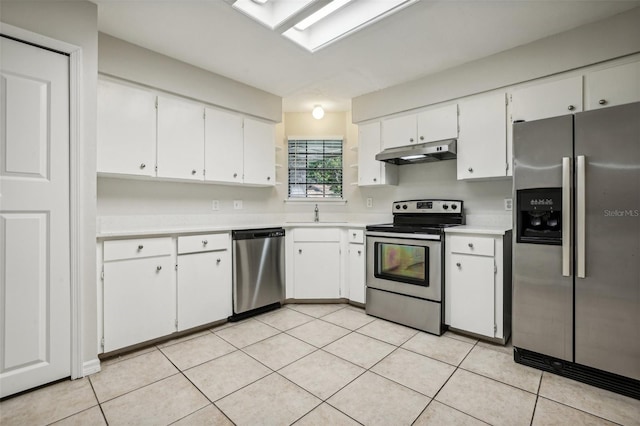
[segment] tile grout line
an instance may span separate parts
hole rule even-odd
[[[101,404],[99,400],[96,392],[92,382],[89,375],[89,377],[87,377],[87,381],[88,380],[95,398],[104,420],[106,425],[108,426],[109,424]]]

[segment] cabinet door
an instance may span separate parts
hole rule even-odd
[[[418,114],[417,119],[418,138],[416,143],[422,143],[450,139],[454,139],[458,137],[458,113],[457,104],[430,109],[422,112]]]
[[[223,182],[242,183],[243,167],[243,118],[238,115],[214,109],[206,108],[205,115],[205,180]]]
[[[178,256],[178,331],[180,331],[227,318],[232,314],[232,292],[230,255],[228,250],[188,254]]]
[[[416,114],[387,119],[382,122],[382,144],[384,149],[401,146],[404,146],[416,143],[417,136],[417,129]]]
[[[249,184],[271,186],[275,185],[275,128],[273,124],[263,122],[252,119],[244,118],[244,183]]]
[[[111,173],[146,176],[155,176],[156,150],[156,110],[155,106],[156,96],[151,92],[104,80],[98,80],[97,131],[97,172],[102,173]]]
[[[582,76],[570,78],[536,85],[515,90],[512,94],[512,121],[516,121],[520,120],[529,121],[564,115],[582,111]]]
[[[358,186],[388,185],[397,185],[398,179],[397,166],[376,160],[375,157],[381,150],[381,122],[375,122],[359,126],[358,169]]]
[[[635,102],[640,101],[640,62],[635,62],[594,72],[586,75],[585,80],[586,109],[589,110]]]
[[[348,253],[348,273],[349,299],[352,301],[365,304],[365,256],[364,245],[360,244],[349,244]]]
[[[327,242],[323,243],[309,242],[300,242],[294,244],[294,272],[295,298],[302,299],[336,298],[340,298],[340,244]]]
[[[173,256],[160,256],[156,257],[105,262],[104,268],[104,351],[107,352],[167,335],[175,331],[175,289]]]
[[[158,96],[158,100],[157,175],[159,177],[195,180],[203,180],[204,168],[204,108],[199,105],[172,98]]]
[[[447,282],[449,286],[449,293],[451,310],[450,315],[450,326],[455,328],[490,337],[494,337],[495,314],[495,290],[494,257],[457,254],[453,253],[450,258],[451,262],[449,269],[450,273]]]
[[[457,145],[457,179],[464,179],[498,177],[506,176],[507,121],[505,92],[487,95],[479,96],[461,101],[459,105],[460,111],[460,133]]]

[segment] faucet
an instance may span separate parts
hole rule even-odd
[[[319,209],[317,204],[316,203],[314,210],[314,222],[319,222]]]

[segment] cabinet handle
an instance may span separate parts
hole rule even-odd
[[[353,238],[356,238],[356,235],[358,234],[354,233],[353,234]]]
[[[220,258],[217,258],[216,263],[219,264],[220,264],[221,260]]]
[[[603,99],[600,99],[598,103],[601,105],[605,105],[607,104],[607,100]]]
[[[138,250],[142,250],[144,246],[142,245],[138,245]]]
[[[233,176],[235,179],[237,177],[237,173],[234,173]]]
[[[140,169],[144,169],[146,166],[146,164],[145,163],[141,163],[140,165]]]
[[[413,140],[415,139],[411,138],[409,139],[410,143],[413,143],[415,141]]]
[[[267,181],[270,181],[271,177],[269,175],[267,178]]]
[[[193,174],[191,175],[195,175],[197,173],[195,169],[194,170],[193,169],[191,173]]]
[[[373,178],[373,181],[376,182],[377,182],[377,178]]]
[[[202,243],[202,244],[206,246],[208,243],[208,241],[207,240],[203,240]]]
[[[420,136],[420,140],[423,141],[424,140],[424,136]]]
[[[298,252],[300,254],[302,254],[302,249],[299,249]]]
[[[459,268],[461,268],[461,263],[459,262],[455,264],[457,265],[456,266]]]
[[[468,170],[469,173],[473,173],[473,168],[469,167]]]
[[[474,244],[470,243],[468,245],[469,248],[473,249],[473,245]]]
[[[569,105],[568,108],[569,111],[572,111],[576,108],[572,105]]]
[[[159,271],[163,270],[162,269],[162,266],[157,266],[156,270]]]
[[[358,252],[358,255],[361,255],[361,250],[358,250],[357,254]]]

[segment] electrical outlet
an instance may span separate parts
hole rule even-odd
[[[506,211],[512,211],[513,206],[513,202],[512,198],[505,198],[504,201],[504,207]]]
[[[234,209],[238,210],[243,209],[243,201],[241,200],[235,200],[234,199],[233,204]]]
[[[369,196],[366,200],[366,207],[368,208],[372,208],[373,204],[373,199],[370,197]]]
[[[212,203],[212,210],[216,211],[220,209],[220,205],[219,200],[213,200]]]

